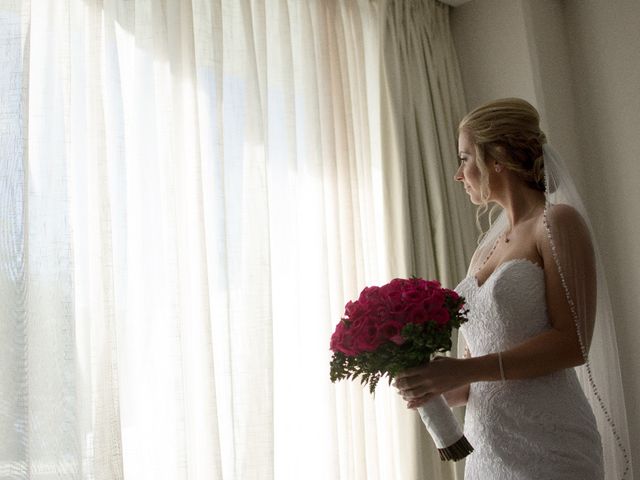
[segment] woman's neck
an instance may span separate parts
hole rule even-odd
[[[534,216],[539,208],[543,208],[545,201],[544,193],[540,191],[528,187],[521,183],[507,184],[500,195],[495,198],[495,202],[502,206],[506,213],[512,228]]]

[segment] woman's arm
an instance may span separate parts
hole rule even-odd
[[[442,393],[449,407],[453,407],[466,406],[468,399],[470,386],[471,385],[467,384],[452,390]]]
[[[470,385],[466,383],[465,385],[443,393],[443,395],[449,406],[452,407],[465,406],[468,400]],[[464,346],[462,358],[470,358],[470,352],[466,343]],[[465,342],[461,339],[461,343]]]
[[[551,328],[511,349],[500,353],[502,360],[502,373],[498,353],[464,359],[439,358],[422,367],[408,370],[397,375],[395,384],[411,408],[417,407],[436,395],[463,388],[472,382],[485,381],[501,381],[503,371],[505,379],[526,379],[544,375],[584,363],[574,320],[556,264],[546,230],[541,218],[536,234],[538,249],[544,265],[547,307]],[[588,232],[579,215],[571,207],[555,206],[548,214],[557,225],[570,236],[572,261],[579,263],[581,272],[580,285],[587,293],[586,298],[595,298],[595,262]],[[585,318],[586,337],[590,338],[594,322],[589,318]]]
[[[539,253],[543,261],[544,269],[546,303],[551,329],[540,334],[501,354],[506,379],[524,379],[548,374],[558,370],[577,366],[585,363],[577,332],[575,320],[565,292],[565,285],[569,288],[573,302],[577,303],[581,299],[587,300],[576,306],[580,315],[580,332],[587,350],[592,333],[595,314],[596,280],[595,258],[588,230],[581,217],[573,208],[565,205],[558,205],[549,209],[547,216],[553,228],[554,245],[561,261],[565,281],[564,285],[553,254],[553,249],[545,226],[541,218],[536,231],[536,240]],[[476,381],[501,379],[497,354],[470,360],[469,375]]]

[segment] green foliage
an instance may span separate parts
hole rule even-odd
[[[363,352],[355,356],[350,356],[338,351],[334,351],[330,364],[330,378],[332,382],[344,379],[353,379],[360,377],[362,385],[369,385],[369,390],[373,394],[380,379],[387,376],[390,384],[396,374],[404,370],[422,365],[429,361],[434,354],[449,351],[452,345],[451,335],[453,328],[459,328],[461,324],[467,321],[466,315],[468,310],[458,310],[465,300],[461,298],[458,302],[447,306],[452,313],[450,321],[444,325],[439,325],[433,322],[418,324],[409,323],[402,328],[401,335],[405,341],[401,346],[389,341],[383,344],[375,352]]]

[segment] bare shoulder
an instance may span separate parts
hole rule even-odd
[[[536,223],[536,242],[540,253],[544,256],[544,252],[549,249],[549,234],[551,233],[557,241],[561,241],[562,245],[566,247],[570,245],[578,248],[580,245],[591,246],[591,241],[589,229],[585,220],[578,210],[572,206],[565,204],[558,204],[547,207]]]
[[[546,210],[547,221],[553,222],[557,222],[559,226],[563,225],[579,227],[586,227],[584,219],[577,209],[572,206],[565,204],[557,204],[549,207]]]
[[[557,204],[548,207],[539,217],[536,223],[536,233],[546,237],[546,233],[547,225],[558,231],[568,232],[575,231],[584,232],[588,230],[585,220],[578,210],[572,206],[565,204]]]

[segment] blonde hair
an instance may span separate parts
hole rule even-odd
[[[480,171],[480,195],[482,204],[477,213],[477,222],[480,226],[480,217],[488,210],[488,199],[490,195],[488,167],[491,161],[497,161],[505,168],[514,172],[523,179],[528,187],[545,192],[543,151],[542,147],[546,140],[546,136],[540,128],[540,118],[536,109],[527,101],[517,98],[506,98],[489,102],[476,108],[467,114],[459,124],[458,131],[467,133],[475,147],[476,163]]]

